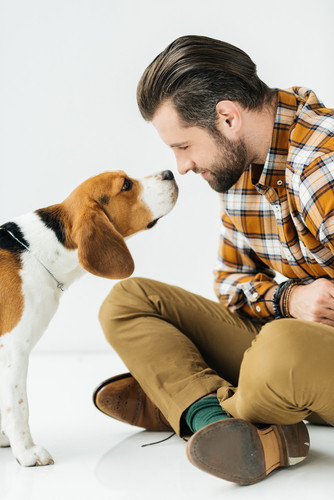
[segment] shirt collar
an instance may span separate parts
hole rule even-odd
[[[286,165],[289,147],[289,140],[292,126],[304,106],[312,107],[321,105],[312,91],[308,89],[300,87],[294,87],[286,90],[281,90],[277,89],[277,108],[271,144],[262,172],[259,177],[258,166],[254,166],[252,170],[252,176],[256,181],[256,185],[257,189],[262,191],[270,187],[285,189],[285,175]]]

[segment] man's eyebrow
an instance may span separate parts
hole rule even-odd
[[[183,141],[185,142],[171,144],[170,147],[172,148],[184,146],[186,144],[187,144],[188,141]]]

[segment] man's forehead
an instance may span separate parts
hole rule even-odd
[[[152,120],[152,123],[158,132],[162,140],[171,147],[177,147],[182,145],[189,140],[189,138],[191,131],[194,127],[185,127],[181,122],[178,114],[175,108],[172,104],[167,102],[161,105],[157,110]]]
[[[154,115],[152,121],[153,125],[157,128],[158,131],[165,131],[165,130],[175,126],[181,128],[180,120],[177,112],[175,108],[171,103],[167,102],[160,105]]]

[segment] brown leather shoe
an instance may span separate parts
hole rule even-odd
[[[273,425],[265,427],[256,426],[244,420],[231,418],[212,423],[195,433],[188,442],[186,450],[188,458],[192,464],[204,471],[226,480],[242,485],[248,485],[253,484],[263,479],[276,468],[294,465],[305,459],[308,453],[310,444],[308,430],[303,422],[292,425]]]
[[[173,431],[169,423],[160,411],[151,401],[146,395],[138,383],[129,372],[108,379],[98,386],[93,395],[93,400],[96,407],[102,412],[120,421],[152,431]]]

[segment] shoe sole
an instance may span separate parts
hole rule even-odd
[[[226,480],[242,485],[248,485],[253,484],[263,479],[275,469],[294,465],[305,459],[309,450],[309,435],[306,427],[303,422],[293,425],[273,425],[262,429],[244,420],[231,418],[210,424],[193,435],[187,444],[186,452],[189,460],[193,465],[206,472]]]

